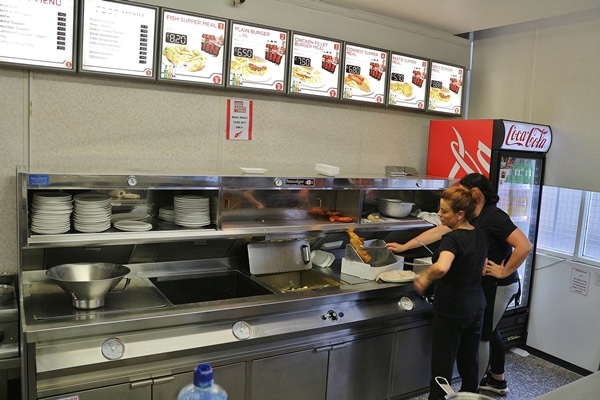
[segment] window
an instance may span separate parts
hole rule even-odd
[[[600,193],[583,191],[549,186],[544,186],[541,201],[537,245],[538,249],[553,254],[595,264],[600,263],[600,225],[596,222],[600,220]]]

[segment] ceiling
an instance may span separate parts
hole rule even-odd
[[[428,0],[424,1],[404,0],[312,0],[314,1],[329,4],[389,18],[425,27],[452,34],[460,34],[519,23],[532,21],[600,8],[599,0],[461,0]]]

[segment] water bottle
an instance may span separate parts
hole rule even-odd
[[[187,385],[181,389],[176,400],[227,400],[227,393],[222,387],[214,382],[214,376],[211,364],[201,363],[194,370],[193,382]]]

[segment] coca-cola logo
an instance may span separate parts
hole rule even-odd
[[[486,144],[479,140],[477,142],[477,149],[475,158],[469,153],[465,147],[464,141],[458,130],[454,126],[452,128],[456,136],[456,141],[450,142],[450,149],[456,161],[449,173],[449,177],[454,178],[462,171],[465,173],[459,175],[462,176],[470,173],[477,172],[485,175],[490,168],[491,149]]]
[[[516,128],[518,127],[514,124],[509,127],[506,133],[504,142],[506,146],[515,146],[532,149],[544,149],[548,146],[549,133],[548,129],[536,126],[532,126],[529,130]]]

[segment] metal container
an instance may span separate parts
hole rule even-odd
[[[449,400],[493,400],[493,398],[483,395],[477,393],[461,392],[454,392],[451,386],[445,378],[441,377],[436,377],[435,381],[446,394],[444,399]]]
[[[379,212],[385,216],[395,218],[399,218],[406,217],[412,210],[414,203],[406,202],[398,199],[386,198],[378,198],[378,206]]]
[[[14,286],[5,284],[0,284],[0,304],[4,304],[10,302],[14,299],[15,295],[15,290]]]
[[[46,275],[55,282],[67,293],[72,297],[72,306],[79,309],[92,309],[104,306],[106,296],[124,277],[130,273],[130,269],[123,265],[108,263],[72,263],[53,266],[46,271]],[[130,278],[126,278],[127,280],[124,287],[120,290],[126,290],[130,282]]]

